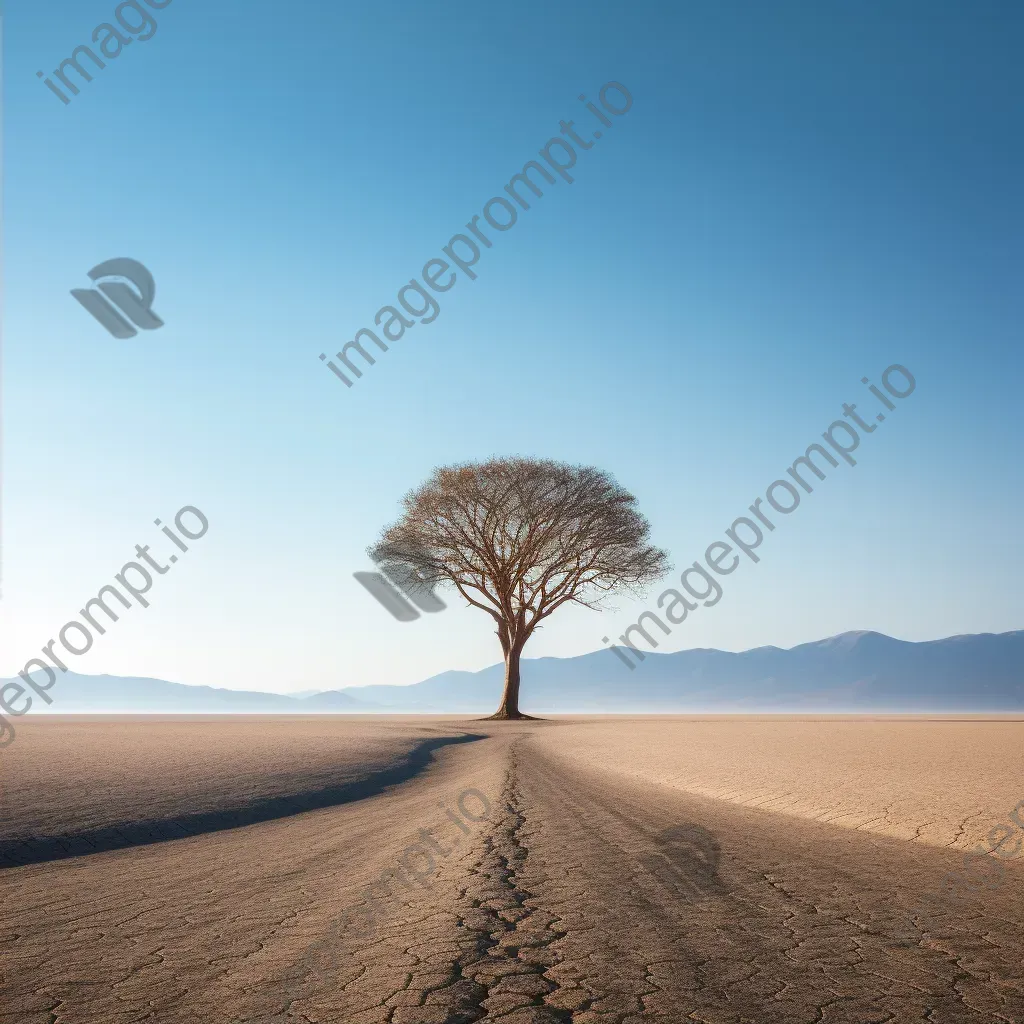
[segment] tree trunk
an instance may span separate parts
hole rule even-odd
[[[503,695],[497,712],[488,719],[493,720],[531,719],[531,716],[522,714],[519,709],[520,671],[520,659],[523,643],[513,643],[505,653],[505,681]]]

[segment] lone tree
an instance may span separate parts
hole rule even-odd
[[[669,570],[666,552],[649,544],[649,522],[635,509],[636,499],[608,474],[596,468],[517,457],[443,467],[403,498],[401,518],[385,530],[370,553],[379,561],[405,563],[413,569],[424,587],[451,583],[469,604],[487,612],[495,621],[505,663],[504,693],[494,719],[527,719],[519,710],[520,655],[528,639],[540,623],[568,601],[595,609],[604,595],[621,587],[635,591]]]

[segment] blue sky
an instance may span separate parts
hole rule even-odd
[[[408,623],[395,622],[351,577],[402,496],[436,465],[517,452],[603,466],[633,493],[680,569],[693,561],[852,402],[873,402],[860,381],[898,362],[913,371],[918,387],[860,447],[858,466],[833,472],[764,543],[761,560],[724,579],[724,599],[676,630],[663,648],[789,646],[849,629],[875,629],[906,639],[1021,628],[1021,357],[1024,151],[1024,13],[1015,3],[773,4],[308,4],[292,10],[261,0],[171,1],[149,41],[135,40],[65,107],[40,81],[114,13],[112,0],[10,0],[5,15],[4,589],[0,610],[0,676],[14,675],[144,543],[169,553],[153,520],[194,504],[211,527],[133,610],[74,662],[74,669],[282,691],[377,682],[411,683],[448,668],[477,669],[498,660],[498,644],[484,614],[458,607]],[[415,326],[349,391],[317,359],[346,343],[556,134],[561,119],[596,125],[580,100],[621,81],[634,99],[579,162],[479,258],[476,281],[459,278],[432,324]],[[70,296],[95,264],[126,255],[153,271],[161,330],[113,340]],[[609,612],[561,611],[531,641],[526,656],[582,654],[621,632],[659,592],[642,601],[619,600]]]

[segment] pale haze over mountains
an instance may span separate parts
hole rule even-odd
[[[924,642],[905,642],[874,632],[851,632],[789,649],[762,647],[739,653],[700,649],[664,654],[651,653],[632,671],[606,649],[571,658],[523,659],[523,709],[532,713],[871,712],[923,712],[1024,711],[1024,629],[1006,633],[965,635]],[[277,694],[186,685],[153,679],[63,674],[50,691],[55,701],[49,707],[35,697],[30,713],[395,713],[491,713],[498,704],[503,680],[503,666],[498,664],[477,672],[448,671],[411,686],[369,685],[315,693]]]

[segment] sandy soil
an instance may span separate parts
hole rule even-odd
[[[86,754],[42,737],[22,758],[16,779],[4,759],[5,791],[19,793],[4,827],[21,831],[40,813],[50,837],[119,826],[136,846],[0,869],[0,960],[3,976],[2,1024],[125,1024],[136,1021],[283,1024],[287,1021],[417,1024],[468,1022],[798,1022],[1024,1021],[1024,856],[1000,861],[1003,870],[951,892],[945,878],[964,864],[964,843],[987,835],[1024,797],[1024,724],[1003,722],[581,721],[514,723],[329,718],[317,721],[232,719],[194,735],[198,772],[142,735],[162,723],[117,723],[92,734],[105,748],[110,769],[88,768]],[[153,821],[152,803],[186,819],[193,811],[177,787],[191,778],[190,798],[257,802],[337,791],[339,802],[308,811],[283,803],[284,816],[159,842],[132,836],[128,811]],[[65,776],[68,764],[99,773],[62,791],[79,795],[99,775],[111,788],[85,812],[50,794],[45,814],[33,809],[33,792]],[[232,784],[231,757],[250,765],[244,786]],[[271,731],[290,756],[267,754],[262,736]],[[249,749],[270,757],[266,783]],[[483,738],[438,745],[469,733]],[[159,779],[153,764],[172,766]]]
[[[722,800],[940,846],[973,848],[1024,799],[1024,721],[1020,718],[935,716],[931,717],[713,716],[695,717],[625,719],[621,729],[610,719],[589,719],[559,737],[564,749],[592,766]]]

